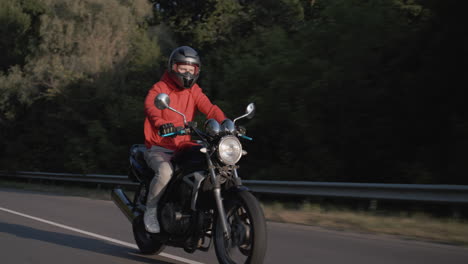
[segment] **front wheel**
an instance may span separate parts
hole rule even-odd
[[[256,198],[250,192],[243,191],[224,198],[227,222],[230,235],[230,239],[225,239],[221,222],[218,216],[216,223],[214,233],[214,241],[216,254],[219,262],[224,264],[255,263],[263,263],[266,250],[266,224],[262,208]]]
[[[165,248],[164,244],[156,240],[154,236],[150,233],[146,231],[144,224],[143,214],[140,215],[134,219],[132,225],[134,237],[136,243],[141,253],[150,255],[154,254],[158,254]]]

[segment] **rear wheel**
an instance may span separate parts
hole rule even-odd
[[[259,203],[255,197],[247,191],[243,191],[235,194],[225,199],[225,208],[228,225],[228,229],[230,234],[230,239],[225,239],[222,226],[221,221],[218,217],[216,222],[214,240],[216,254],[219,262],[224,264],[243,263],[263,263],[266,250],[266,225],[264,215]]]
[[[159,254],[165,247],[165,245],[156,239],[155,240],[155,236],[148,232],[146,230],[144,225],[143,214],[141,214],[134,219],[132,225],[133,229],[133,233],[135,241],[141,253],[146,254]]]

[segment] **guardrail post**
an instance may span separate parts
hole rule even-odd
[[[461,217],[461,210],[459,205],[452,205],[451,208],[452,213],[452,217],[455,219],[460,219]]]

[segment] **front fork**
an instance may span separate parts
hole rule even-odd
[[[216,204],[218,211],[218,216],[221,221],[224,237],[226,240],[230,239],[230,233],[228,229],[228,225],[225,210],[223,204],[223,200],[221,194],[221,185],[216,177],[215,168],[212,162],[208,153],[205,155],[207,155],[208,165],[212,182],[215,184],[214,193]]]

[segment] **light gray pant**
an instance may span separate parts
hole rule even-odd
[[[173,168],[170,160],[173,155],[173,151],[168,149],[157,146],[153,146],[145,152],[144,155],[145,160],[148,166],[154,170],[155,175],[151,182],[149,187],[149,191],[147,199],[147,207],[156,207],[159,200],[172,176],[173,172]]]

